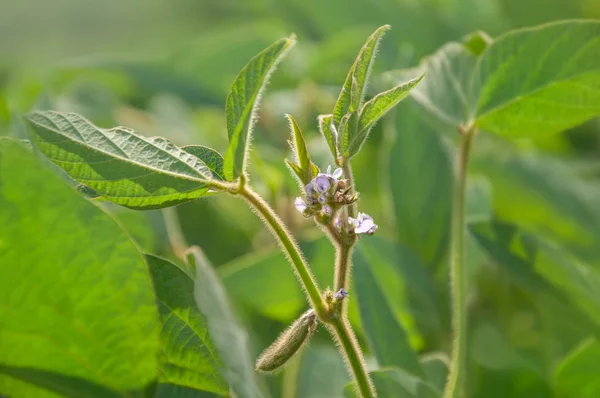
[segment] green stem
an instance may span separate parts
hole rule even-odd
[[[373,398],[377,396],[368,375],[362,354],[351,328],[343,317],[339,317],[334,319],[331,325],[334,334],[343,350],[345,358],[352,372],[360,393],[363,398]]]
[[[336,292],[343,288],[347,291],[349,290],[349,270],[351,263],[352,253],[352,249],[353,243],[349,243],[343,242],[337,249],[336,259],[335,274],[334,276],[335,280],[335,285],[334,291]]]
[[[349,160],[345,160],[342,165],[343,174],[347,184],[351,189],[350,193],[355,192],[354,186],[353,175]],[[356,210],[357,206],[356,202],[345,207],[346,211],[346,216],[356,218]]]
[[[306,292],[315,311],[320,319],[325,322],[328,318],[328,312],[316,282],[308,266],[300,253],[300,251],[294,239],[287,230],[282,221],[268,204],[256,193],[247,186],[244,186],[239,189],[238,193],[243,196],[246,200],[256,211],[269,227],[276,236],[294,268]]]
[[[452,312],[453,320],[452,325],[453,339],[450,372],[444,393],[444,398],[457,398],[463,395],[464,376],[466,359],[467,329],[467,312],[466,305],[467,283],[464,251],[465,221],[465,200],[468,163],[472,140],[475,133],[475,127],[460,129],[461,135],[456,170],[453,199],[451,234],[451,254],[450,277],[452,300]]]

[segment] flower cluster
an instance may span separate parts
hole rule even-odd
[[[330,220],[342,206],[354,203],[358,198],[358,193],[350,193],[352,187],[347,187],[345,179],[341,179],[343,173],[342,169],[338,168],[332,172],[330,165],[325,173],[320,173],[304,187],[304,197],[297,197],[295,200],[295,208],[306,217],[317,216],[326,221]],[[357,220],[350,217],[348,221],[349,226],[353,228],[352,232],[359,234],[366,234],[371,235],[376,231],[377,227],[372,218],[363,213],[359,213]],[[339,230],[342,227],[340,218],[335,218],[335,225]]]

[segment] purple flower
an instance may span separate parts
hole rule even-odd
[[[334,294],[334,298],[338,301],[342,301],[344,298],[348,297],[348,294],[342,287],[339,291]]]
[[[328,166],[327,171],[327,175],[328,175],[337,180],[342,176],[343,172],[344,171],[340,168],[335,169],[333,173],[331,173],[331,166]]]
[[[313,185],[315,189],[319,192],[326,192],[330,190],[332,184],[328,176],[324,174],[319,174],[313,181]]]
[[[374,234],[378,227],[370,216],[364,213],[359,212],[356,219],[349,216],[348,221],[354,228],[354,232],[357,234],[365,234],[370,235]]]

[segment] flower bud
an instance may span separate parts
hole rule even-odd
[[[256,365],[257,370],[263,372],[273,372],[278,370],[288,362],[309,340],[316,330],[317,322],[315,311],[311,309],[305,313],[298,319],[285,331],[279,336],[277,340],[262,353],[257,360]]]

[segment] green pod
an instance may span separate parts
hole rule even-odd
[[[316,330],[317,322],[315,311],[311,309],[305,313],[277,338],[277,340],[262,353],[257,360],[256,365],[256,369],[261,372],[270,373],[278,370],[288,362],[309,340]]]

